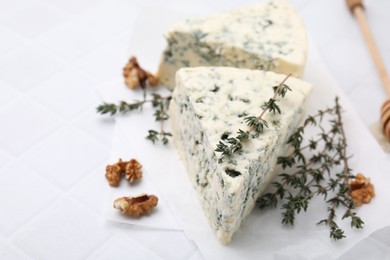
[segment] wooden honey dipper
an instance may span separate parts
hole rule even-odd
[[[374,62],[383,86],[387,93],[388,99],[384,103],[381,108],[381,127],[384,134],[388,141],[390,141],[390,80],[383,62],[370,30],[368,23],[364,14],[364,6],[362,0],[346,0],[348,6],[353,15],[356,17],[363,35],[366,41],[367,45],[372,57]]]

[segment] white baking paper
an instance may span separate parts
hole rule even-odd
[[[274,209],[262,211],[255,209],[228,246],[221,245],[208,224],[195,194],[187,178],[185,170],[172,144],[166,146],[153,144],[145,138],[148,129],[158,129],[159,124],[153,121],[152,108],[147,106],[141,111],[117,117],[113,146],[113,160],[117,156],[124,156],[128,153],[140,161],[145,172],[145,178],[136,186],[140,191],[159,194],[161,199],[168,204],[171,212],[166,211],[165,218],[158,218],[153,214],[145,220],[150,226],[173,228],[182,228],[189,239],[194,240],[205,258],[210,259],[331,259],[338,258],[373,232],[390,224],[390,194],[388,187],[390,180],[389,170],[390,166],[383,152],[356,115],[350,103],[325,68],[315,47],[311,44],[309,51],[308,63],[304,78],[315,86],[308,105],[308,114],[314,114],[318,110],[333,105],[336,94],[339,98],[344,111],[343,117],[349,146],[347,151],[354,156],[350,159],[350,166],[358,172],[362,172],[371,179],[375,186],[377,195],[371,204],[359,208],[358,213],[365,222],[364,230],[351,230],[349,221],[342,221],[340,226],[346,231],[347,238],[337,242],[330,240],[328,228],[314,224],[325,216],[326,212],[322,201],[313,200],[307,213],[298,215],[294,228],[281,225],[281,211]],[[163,22],[157,27],[162,30],[160,34],[153,24],[144,19],[138,22],[143,25],[143,32],[137,31],[132,40],[132,45],[137,56],[142,56],[147,61],[145,66],[156,66],[159,57],[149,55],[148,51],[141,48],[143,41],[156,41],[165,30]],[[127,90],[122,82],[113,82],[113,86],[109,91],[104,87],[99,92],[106,101],[128,100],[141,99],[141,91],[132,92]],[[115,192],[129,194],[132,190],[122,184]],[[121,222],[143,225],[143,220],[138,221],[121,219]],[[158,206],[157,214],[165,210],[168,206],[163,203]],[[112,190],[109,194],[108,202],[114,198]],[[172,219],[178,219],[179,225],[175,226]],[[165,15],[174,18],[176,14],[170,13]],[[157,44],[161,51],[164,47]],[[110,220],[119,221],[110,216]],[[172,213],[169,218],[168,213]]]

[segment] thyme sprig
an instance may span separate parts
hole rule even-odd
[[[293,225],[297,214],[308,209],[309,204],[312,199],[317,196],[322,196],[327,206],[327,217],[319,221],[317,224],[323,224],[329,227],[330,231],[330,237],[336,241],[345,237],[344,231],[338,226],[336,211],[339,208],[343,208],[344,212],[341,219],[349,218],[351,222],[351,227],[359,229],[363,227],[364,222],[356,215],[354,202],[349,195],[349,180],[355,178],[349,165],[348,161],[346,136],[343,128],[342,113],[338,98],[336,98],[334,107],[319,111],[316,115],[310,116],[305,120],[303,126],[299,127],[291,136],[288,141],[294,150],[291,156],[279,157],[277,161],[284,171],[288,169],[290,173],[285,171],[280,174],[278,181],[273,182],[274,191],[266,194],[259,198],[258,204],[261,209],[269,207],[277,207],[278,203],[282,203],[281,207],[282,211],[282,224]],[[317,138],[312,138],[305,141],[304,132],[309,125],[315,126],[319,131]],[[324,118],[327,118],[328,127],[323,127]]]
[[[291,74],[284,78],[282,82],[277,86],[273,86],[274,94],[268,101],[263,104],[262,109],[263,109],[259,116],[248,116],[244,118],[244,121],[249,128],[248,130],[239,129],[235,137],[228,138],[225,140],[221,139],[218,144],[215,151],[221,153],[222,157],[218,160],[221,162],[225,158],[229,158],[235,153],[241,151],[243,147],[243,143],[248,140],[252,132],[257,136],[264,131],[264,129],[269,127],[269,123],[262,117],[268,112],[276,114],[277,113],[281,114],[281,110],[277,103],[277,97],[284,98],[287,92],[291,90],[285,83]]]
[[[164,130],[164,122],[170,118],[167,112],[170,101],[172,97],[170,96],[162,96],[156,93],[150,94],[152,98],[148,99],[146,95],[144,95],[144,100],[136,101],[132,103],[128,103],[124,101],[119,102],[119,104],[111,103],[103,103],[97,107],[97,112],[101,114],[110,114],[111,116],[115,115],[119,113],[124,114],[131,111],[138,110],[142,110],[143,106],[147,103],[151,103],[154,110],[154,116],[156,121],[160,122],[160,130],[148,130],[148,134],[146,138],[154,143],[160,141],[164,144],[169,144],[169,138],[172,134]]]

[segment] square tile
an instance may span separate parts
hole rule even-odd
[[[97,93],[93,90],[93,86],[98,83],[79,73],[72,70],[66,70],[51,78],[33,91],[31,96],[40,103],[51,109],[55,113],[67,119],[71,119],[84,110],[97,102]]]
[[[82,17],[89,22],[98,26],[105,31],[113,35],[117,35],[131,28],[136,20],[140,10],[138,6],[134,4],[130,1],[122,0],[116,0],[114,1],[105,1],[94,7],[84,12]]]
[[[305,5],[309,3],[309,0],[291,0],[291,2],[295,8],[299,11],[300,9],[301,8]]]
[[[133,0],[134,3],[142,7],[143,11],[147,11],[148,9],[152,9],[161,10],[178,13],[186,13],[185,18],[197,16],[199,15],[204,16],[217,13],[226,11],[242,6],[249,6],[258,3],[262,2],[266,2],[268,0],[260,0],[256,1],[250,0],[232,0],[226,1],[222,4],[217,1],[206,1],[208,0],[193,1],[170,0],[169,3],[161,1],[149,0]],[[164,17],[164,19],[169,19],[169,17]],[[204,7],[207,6],[207,8]]]
[[[26,91],[31,89],[39,83],[47,79],[54,74],[60,71],[64,64],[56,58],[39,48],[30,45],[29,47],[7,57],[7,59],[0,61],[0,78],[9,85],[22,91]]]
[[[385,100],[386,94],[382,87],[381,83],[379,79],[376,74],[371,73],[363,77],[361,81],[356,84],[350,91],[349,96],[354,107],[358,115],[365,125],[368,126],[376,122],[379,122],[380,116],[380,110],[382,105]]]
[[[93,107],[89,107],[83,114],[79,116],[77,120],[74,122],[77,127],[82,130],[89,135],[92,136],[101,142],[111,148],[112,140],[112,136],[114,131],[115,123],[115,117],[108,117],[97,113],[96,107],[103,102],[97,99]]]
[[[0,24],[0,34],[2,38],[0,42],[0,55],[3,55],[12,50],[26,43],[26,40],[21,36],[13,30],[2,24]]]
[[[0,174],[1,174],[5,171],[1,170],[2,166],[3,168],[8,162],[9,164],[12,160],[12,157],[11,157],[6,153],[0,149]]]
[[[365,76],[372,70],[374,65],[371,61],[371,58],[363,41],[357,26],[346,31],[339,31],[327,46],[322,48],[320,51],[323,59],[328,69],[335,77],[340,84],[341,88],[347,93],[352,90],[355,85],[362,81]],[[354,74],[354,78],[350,76]]]
[[[106,229],[103,221],[100,221],[98,217],[87,210],[79,204],[65,197],[57,203],[43,214],[28,224],[25,228],[14,237],[12,242],[34,259],[84,259],[91,254],[106,240],[110,237],[111,232]]]
[[[389,34],[384,32],[383,27],[384,24],[390,24],[390,18],[388,14],[388,10],[390,10],[390,1],[382,1],[374,0],[371,6],[366,1],[365,3],[367,7],[365,11],[367,18],[369,22],[371,31],[380,53],[389,73],[390,69],[390,39]]]
[[[131,255],[131,259],[164,259],[157,255],[152,251],[140,243],[135,240],[125,236],[121,235],[115,235],[108,240],[102,245],[90,256],[86,259],[98,259],[102,260],[107,259],[107,260],[116,259],[128,259]]]
[[[55,5],[63,10],[65,10],[73,14],[76,14],[83,11],[87,9],[89,9],[103,1],[104,0],[45,0]]]
[[[61,22],[67,17],[67,13],[57,8],[50,5],[44,4],[40,4],[34,1],[34,3],[19,9],[14,13],[4,19],[3,23],[7,25],[12,29],[18,32],[25,37],[30,38],[38,35],[42,33],[55,26]]]
[[[19,155],[24,151],[40,141],[49,134],[59,127],[59,123],[56,117],[43,107],[33,102],[27,98],[21,98],[10,104],[0,111],[0,124],[1,128],[0,143],[0,147],[5,151],[10,153],[15,156]]]
[[[334,0],[329,0],[325,1],[308,1],[299,7],[298,13],[300,14],[305,24],[309,37],[313,39],[319,49],[328,46],[331,40],[334,39],[337,33],[345,33],[351,28],[357,28],[355,19],[350,13],[344,1]],[[330,14],[334,15],[338,19],[331,19]]]
[[[203,260],[205,259],[200,251],[201,250],[196,250],[193,254],[189,259],[190,260]]]
[[[371,5],[371,4],[375,3],[375,4],[379,2],[383,2],[379,0],[380,1],[376,0],[365,0],[364,3],[366,7],[370,7]]]
[[[109,149],[102,145],[97,141],[86,134],[72,127],[65,127],[39,145],[33,150],[26,154],[21,158],[22,162],[42,176],[63,190],[67,190],[73,186],[81,179],[86,176],[99,165],[109,157]],[[45,159],[50,155],[50,160]]]
[[[11,259],[21,259],[19,260],[32,259],[26,255],[19,249],[10,244],[6,241],[0,237],[0,259],[4,260]]]
[[[388,226],[386,227],[381,229],[374,232],[371,236],[375,239],[382,242],[384,244],[390,249],[390,226]]]
[[[11,14],[16,11],[22,8],[30,5],[32,1],[18,0],[1,0],[0,3],[1,7],[0,10],[0,14],[4,15]]]
[[[390,252],[390,248],[387,246],[379,242],[371,237],[368,237],[355,245],[348,251],[339,258],[339,260],[362,259],[389,259]]]
[[[127,232],[128,236],[136,240],[160,256],[164,259],[189,259],[194,253],[198,249],[195,243],[187,238],[183,231],[175,231],[165,230],[162,232],[157,229],[148,229],[134,226],[131,231],[132,232]],[[173,250],[166,247],[166,243],[162,243],[158,241],[175,241],[175,247],[181,250]]]
[[[74,61],[83,56],[91,52],[107,38],[107,34],[102,31],[97,29],[96,26],[86,24],[85,22],[80,19],[73,19],[65,22],[40,36],[38,40],[39,43],[46,47],[57,55],[69,61]]]
[[[19,92],[0,81],[0,108],[7,104],[13,100],[18,96]]]
[[[77,184],[69,193],[70,197],[71,196],[84,205],[92,210],[99,215],[103,215],[103,211],[105,206],[104,202],[106,201],[107,194],[106,194],[109,187],[107,182],[105,178],[105,168],[108,163],[103,163],[98,166],[93,170],[91,172],[88,176]],[[88,191],[89,194],[93,194],[93,196],[86,196],[85,191]]]
[[[106,82],[114,80],[123,78],[122,71],[130,56],[127,51],[127,47],[122,41],[116,40],[111,41],[107,42],[91,53],[77,62],[74,67],[76,67],[95,79],[100,82]]]
[[[0,182],[2,186],[0,190],[0,206],[1,210],[0,219],[0,233],[7,236],[19,229],[21,225],[25,224],[38,213],[58,197],[58,190],[46,181],[38,176],[30,170],[17,162],[2,169],[3,173],[0,176]]]

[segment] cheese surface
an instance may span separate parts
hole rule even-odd
[[[184,67],[209,66],[223,66],[267,70],[287,74],[291,73],[299,78],[302,74],[306,60],[307,47],[306,32],[300,17],[286,0],[277,0],[271,2],[245,7],[203,18],[189,19],[173,26],[166,35],[168,45],[162,56],[157,74],[161,84],[173,89],[175,84],[175,74],[178,69]]]
[[[233,155],[230,159],[221,161],[221,154],[215,152],[217,144],[220,140],[235,136],[238,130],[249,130],[244,121],[245,116],[258,116],[262,111],[262,105],[272,97],[274,93],[273,87],[278,85],[284,79],[285,75],[255,70],[221,67],[181,68],[177,73],[176,79],[177,83],[174,91],[169,110],[174,142],[186,167],[188,175],[197,193],[205,214],[211,226],[215,231],[220,242],[226,244],[230,242],[233,235],[253,208],[258,197],[262,193],[272,177],[277,158],[287,150],[286,140],[299,124],[304,112],[304,103],[312,89],[311,85],[295,78],[289,78],[286,83],[291,89],[278,103],[282,112],[281,114],[266,113],[263,118],[268,121],[269,127],[257,137],[251,136],[243,146],[242,152]]]

